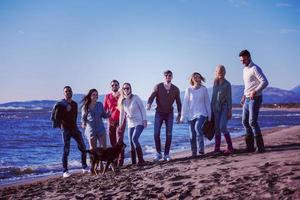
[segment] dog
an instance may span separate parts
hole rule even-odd
[[[117,144],[112,147],[107,148],[103,148],[99,147],[94,149],[86,150],[86,152],[90,154],[91,164],[91,173],[97,175],[99,175],[98,174],[96,170],[98,166],[101,161],[105,161],[106,163],[105,167],[103,170],[102,175],[104,175],[110,165],[111,165],[113,171],[115,172],[114,164],[115,162],[118,158],[120,154],[126,147],[126,146],[122,141],[118,141]]]

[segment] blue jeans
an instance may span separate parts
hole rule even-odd
[[[262,101],[262,95],[258,96],[255,96],[253,100],[249,99],[251,98],[246,98],[243,107],[242,122],[245,129],[247,135],[251,135],[255,134],[256,135],[260,135],[261,133],[261,131],[259,125],[257,121],[258,119],[259,111]]]
[[[82,167],[84,170],[87,166],[86,161],[86,153],[84,152],[86,149],[83,138],[80,131],[77,129],[73,130],[63,129],[62,135],[63,139],[64,146],[63,151],[62,161],[63,165],[63,172],[69,171],[68,170],[68,157],[70,150],[70,146],[71,138],[75,138],[74,139],[77,143],[78,148],[81,152],[81,159]]]
[[[129,128],[128,134],[130,146],[132,149],[133,145],[135,149],[141,146],[140,145],[140,144],[138,140],[144,128],[144,126],[142,125],[138,125],[135,127]]]
[[[197,145],[196,141],[197,137],[198,139],[199,152],[204,153],[204,140],[202,128],[203,124],[207,118],[201,115],[199,118],[194,119],[190,121],[188,121],[189,126],[190,136],[191,150],[193,155],[196,155],[197,153]]]
[[[227,128],[228,118],[228,106],[229,105],[225,104],[221,106],[221,110],[217,112],[214,112],[215,134],[216,135],[221,135],[221,133],[226,134],[228,134],[229,133]]]
[[[166,138],[164,155],[169,155],[170,148],[172,139],[172,132],[174,115],[173,112],[169,113],[161,113],[157,112],[155,113],[154,128],[154,139],[157,153],[161,153],[161,141],[160,139],[161,129],[163,122],[165,122],[166,128]]]

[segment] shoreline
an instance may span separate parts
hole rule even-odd
[[[155,199],[189,199],[193,198],[198,199],[239,199],[243,198],[252,199],[296,199],[300,197],[300,125],[286,128],[279,127],[263,130],[266,148],[266,152],[262,154],[254,153],[247,153],[242,150],[245,149],[244,138],[240,137],[233,139],[233,145],[236,150],[234,154],[228,156],[212,154],[213,146],[207,147],[205,156],[194,159],[190,158],[190,151],[185,151],[174,154],[173,159],[167,163],[163,161],[156,163],[148,161],[146,165],[141,167],[129,165],[122,167],[120,172],[114,173],[110,171],[104,175],[92,176],[90,174],[84,175],[77,173],[66,179],[64,179],[60,176],[42,179],[8,186],[0,186],[0,196],[4,199],[36,199],[40,198],[53,199],[63,199],[70,198],[83,199],[87,198],[122,199],[132,199],[136,198]],[[226,146],[223,141],[221,147],[223,150]]]
[[[48,180],[46,179],[58,178],[62,176],[62,172],[58,171],[51,174],[41,174],[37,176],[27,177],[20,177],[20,179],[14,180],[8,180],[7,182],[1,183],[0,181],[0,189],[6,187],[17,186],[29,184],[36,182],[43,181]],[[188,149],[181,150],[177,149],[178,150],[172,150],[175,152],[171,153],[172,159],[178,159],[182,158],[189,157],[191,153],[192,152]],[[273,131],[277,131],[291,127],[289,126],[287,127],[275,127],[262,129],[264,135],[269,133]],[[207,144],[205,144],[205,153],[213,151],[214,142],[213,138],[213,143]],[[241,134],[240,134],[236,137],[232,137],[233,143],[236,142],[245,140],[244,139],[244,133],[243,133]],[[145,161],[152,162],[153,162],[153,155],[151,154],[152,155],[147,155],[144,157]],[[69,171],[73,174],[79,174],[81,173],[81,169],[74,169]],[[125,162],[124,167],[125,167],[131,163],[130,158],[125,158],[128,160],[126,161]],[[222,145],[225,141],[222,140]],[[223,137],[222,135],[222,139],[224,139]]]

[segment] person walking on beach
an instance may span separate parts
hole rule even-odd
[[[103,122],[102,118],[107,118],[110,116],[110,112],[105,112],[104,108],[102,103],[97,101],[98,99],[98,91],[95,89],[91,89],[86,96],[85,95],[82,101],[82,110],[81,125],[84,130],[85,135],[89,142],[90,148],[91,149],[97,148],[97,139],[100,147],[105,148],[106,148],[106,131]]]
[[[86,149],[82,135],[77,126],[77,123],[78,106],[76,102],[72,100],[72,96],[73,94],[72,90],[70,86],[65,86],[63,90],[65,98],[59,102],[58,103],[58,104],[63,105],[60,113],[61,114],[57,113],[58,114],[57,118],[60,118],[60,127],[62,130],[62,134],[64,146],[63,151],[62,161],[63,165],[63,177],[66,178],[70,176],[71,175],[68,171],[68,157],[70,150],[70,146],[71,138],[75,139],[78,145],[78,148],[81,152],[81,157],[82,169],[83,173],[87,173],[89,171],[85,168],[87,168],[86,159],[86,153],[82,150]]]
[[[255,136],[256,144],[257,148],[257,152],[261,153],[265,151],[263,138],[261,132],[258,122],[259,111],[262,101],[262,91],[266,88],[268,84],[268,80],[259,66],[253,63],[249,50],[243,50],[239,53],[240,61],[244,66],[243,70],[244,92],[241,102],[243,106],[242,122],[246,132],[245,138],[247,151],[251,152],[255,151],[254,144],[254,134]]]
[[[214,118],[215,134],[215,147],[214,152],[218,153],[222,151],[220,151],[221,137],[221,131],[224,135],[225,139],[227,143],[227,150],[223,153],[228,154],[233,153],[233,149],[231,137],[227,127],[228,120],[231,119],[232,115],[232,104],[231,85],[229,81],[225,79],[225,77],[226,71],[224,66],[219,64],[216,68],[213,89],[211,104],[212,109]]]
[[[132,89],[130,84],[128,83],[124,83],[122,87],[122,96],[119,101],[120,115],[120,121],[119,119],[120,124],[119,127],[124,127],[123,122],[124,124],[125,115],[126,115],[128,127],[128,134],[129,142],[131,147],[131,151],[135,152],[131,152],[131,156],[132,164],[136,164],[136,154],[138,158],[138,165],[143,165],[145,162],[143,158],[143,155],[142,148],[139,142],[139,138],[142,132],[147,126],[146,111],[142,102],[142,101],[138,95],[132,94]]]
[[[161,142],[160,137],[162,124],[165,122],[166,130],[166,138],[164,156],[164,160],[167,161],[171,160],[169,153],[171,144],[172,136],[173,122],[174,116],[173,105],[174,101],[176,101],[178,113],[176,120],[178,124],[180,119],[181,113],[181,106],[182,108],[180,97],[180,92],[178,88],[171,83],[173,77],[173,73],[169,70],[164,72],[165,81],[156,85],[152,93],[148,99],[147,106],[147,110],[151,110],[151,105],[156,97],[156,103],[157,105],[155,114],[154,125],[154,138],[156,149],[156,155],[153,161],[158,161],[162,159],[161,146]]]
[[[119,87],[119,82],[116,80],[112,80],[110,84],[111,86],[111,93],[106,94],[106,95],[104,99],[104,109],[105,111],[109,111],[111,114],[108,121],[108,127],[110,142],[112,146],[116,145],[116,144],[119,140],[123,142],[124,136],[124,130],[126,125],[126,121],[125,119],[123,124],[122,122],[123,127],[119,127],[119,118],[120,112],[117,107],[118,107],[118,100],[120,96]],[[120,155],[117,161],[116,165],[120,167],[123,166],[124,162],[124,150],[123,150]],[[134,148],[131,152],[135,152]]]
[[[191,145],[192,157],[197,157],[197,139],[198,137],[199,155],[204,155],[204,140],[202,127],[206,119],[211,120],[211,110],[209,97],[207,88],[201,82],[205,82],[205,78],[198,72],[194,72],[191,76],[190,81],[191,86],[186,89],[182,109],[182,115],[179,121],[184,122],[187,118],[190,132],[190,141]]]

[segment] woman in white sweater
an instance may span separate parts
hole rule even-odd
[[[132,94],[132,92],[131,85],[128,83],[124,83],[122,87],[121,95],[122,95],[119,102],[120,112],[120,121],[119,119],[120,124],[119,127],[121,127],[124,122],[125,116],[126,116],[128,127],[128,134],[131,150],[131,154],[132,164],[136,164],[136,154],[138,158],[138,164],[140,165],[144,164],[143,154],[141,146],[138,140],[143,130],[143,129],[147,127],[146,112],[146,111],[142,102],[140,98],[136,95]]]
[[[196,138],[198,137],[199,154],[202,155],[204,154],[204,141],[202,127],[206,119],[211,120],[211,110],[209,97],[207,88],[201,83],[206,81],[203,76],[199,72],[194,72],[191,76],[190,81],[191,87],[186,89],[183,103],[182,110],[181,122],[183,122],[187,119],[189,125],[190,135],[190,141],[191,145],[192,157],[195,157],[197,154],[197,145]]]

